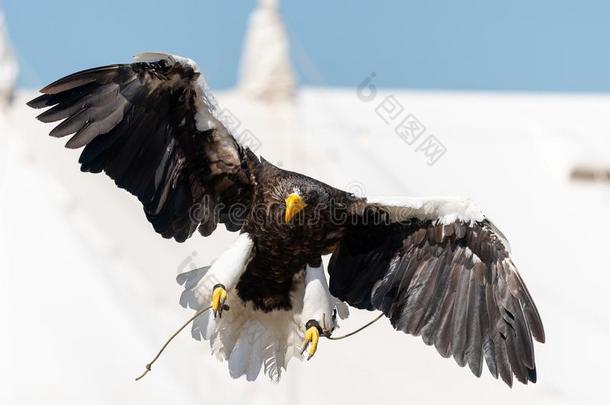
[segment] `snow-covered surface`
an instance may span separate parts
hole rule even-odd
[[[373,102],[362,101],[353,90],[303,89],[295,103],[265,105],[231,93],[217,94],[222,107],[229,108],[261,142],[260,153],[275,162],[360,194],[404,196],[453,195],[472,198],[509,238],[516,261],[539,307],[546,328],[548,344],[536,346],[540,383],[510,390],[486,373],[478,380],[413,337],[394,332],[385,320],[347,341],[322,341],[315,359],[306,363],[293,362],[278,386],[261,377],[255,384],[229,378],[226,366],[211,358],[208,346],[192,340],[186,333],[178,338],[144,381],[132,381],[168,334],[192,313],[177,306],[180,288],[174,281],[176,273],[209,263],[237,237],[221,230],[208,239],[196,236],[182,245],[162,239],[153,232],[136,200],[118,189],[106,177],[79,173],[76,152],[63,149],[60,141],[45,136],[49,128],[32,120],[35,113],[22,106],[32,92],[19,95],[15,108],[0,120],[0,299],[6,333],[1,334],[0,402],[13,404],[132,403],[197,403],[217,401],[224,403],[306,403],[309,399],[321,403],[399,401],[403,403],[489,403],[601,403],[605,402],[604,384],[610,355],[602,347],[610,338],[610,317],[606,311],[609,251],[605,246],[610,190],[602,185],[569,182],[572,163],[609,161],[610,152],[605,116],[610,106],[610,97],[425,93],[381,90]],[[447,152],[431,167],[422,152],[404,142],[376,112],[377,104],[392,94],[445,145]],[[351,318],[341,324],[347,332],[374,316],[354,310]]]

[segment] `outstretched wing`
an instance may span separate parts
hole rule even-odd
[[[510,247],[501,232],[468,200],[410,200],[399,203],[370,203],[361,208],[355,224],[351,226],[331,257],[329,269],[331,294],[358,308],[383,311],[396,329],[417,336],[421,335],[426,345],[434,344],[441,355],[448,358],[451,354],[460,366],[467,364],[476,376],[481,375],[483,357],[495,379],[499,375],[508,385],[512,385],[513,375],[521,382],[537,381],[532,337],[543,343],[545,338],[542,322],[534,303],[510,256]]]
[[[219,120],[218,109],[196,64],[189,59],[163,54],[142,54],[131,64],[119,64],[90,69],[67,76],[43,88],[42,95],[27,104],[35,109],[54,106],[36,117],[43,122],[62,121],[49,134],[55,137],[64,137],[73,134],[66,144],[68,148],[84,148],[79,160],[82,171],[98,173],[103,171],[114,180],[117,186],[126,189],[142,202],[147,217],[156,231],[165,237],[183,241],[192,235],[197,226],[203,235],[209,235],[219,222],[224,222],[229,230],[238,230],[250,202],[251,187],[247,162],[256,160],[253,154],[239,145]]]

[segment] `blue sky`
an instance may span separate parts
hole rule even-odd
[[[381,86],[429,89],[533,91],[610,92],[610,1],[518,0],[511,1],[481,0],[410,1],[336,0],[283,0],[281,8],[293,42],[293,57],[302,85],[355,86],[372,71],[377,72],[376,83]],[[23,67],[20,82],[24,87],[36,87],[78,69],[104,64],[127,61],[134,54],[144,50],[161,50],[192,57],[202,66],[213,88],[227,88],[234,85],[248,16],[256,1],[180,0],[171,1],[103,0],[0,0],[0,5],[6,13],[11,37]]]

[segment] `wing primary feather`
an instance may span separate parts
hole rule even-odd
[[[443,280],[444,273],[443,269],[445,260],[448,255],[441,254],[428,263],[426,270],[428,274],[426,278],[422,283],[421,289],[416,301],[413,302],[413,314],[410,319],[407,326],[407,332],[415,336],[419,336],[422,332],[423,327],[425,326],[427,321],[426,317],[430,309],[436,305],[432,300]]]
[[[484,294],[484,286],[476,281],[470,288],[469,293],[471,297],[468,316],[468,331],[465,354],[465,360],[475,376],[480,377],[482,370],[482,360],[483,354],[482,345],[481,322],[481,310]]]
[[[423,322],[424,325],[421,330],[422,338],[427,345],[431,345],[433,343],[434,335],[436,331],[437,321],[441,312],[441,308],[447,294],[451,272],[447,263],[448,259],[448,255],[444,255],[441,259],[438,264],[439,279],[437,285],[434,295],[431,299],[425,316]],[[458,249],[462,249],[460,246]]]
[[[101,67],[84,70],[67,76],[48,85],[41,89],[41,93],[54,95],[60,93],[94,82],[106,83],[116,76],[118,70],[122,65],[109,65]]]
[[[51,136],[60,138],[74,133],[81,129],[86,120],[82,120],[88,108],[89,107],[85,105],[80,108],[79,111],[74,114],[51,130],[49,134]]]
[[[524,281],[512,262],[510,261],[512,274],[518,279],[522,296],[518,297],[521,302],[523,312],[528,325],[534,338],[539,342],[544,343],[545,341],[545,334],[543,325],[537,309]]]
[[[458,365],[462,367],[465,365],[464,357],[464,353],[468,330],[467,326],[468,318],[469,294],[470,278],[471,272],[462,270],[460,273],[458,288],[456,292],[455,307],[454,307],[452,323],[452,347],[453,355]]]
[[[450,356],[452,348],[451,343],[452,324],[451,321],[456,292],[453,291],[448,294],[443,303],[443,306],[440,313],[439,324],[434,341],[435,346],[441,355],[446,358]]]
[[[66,144],[67,148],[75,149],[80,148],[86,145],[99,135],[107,133],[111,129],[115,127],[123,118],[123,111],[124,103],[120,103],[116,108],[103,118],[98,118],[97,121],[88,121]]]
[[[498,372],[502,380],[508,385],[512,388],[513,380],[513,375],[507,352],[506,341],[507,337],[499,332],[495,340],[496,344],[496,363],[498,366]]]
[[[532,335],[527,323],[520,305],[518,301],[514,299],[513,307],[513,311],[515,318],[515,333],[516,333],[519,356],[521,360],[527,368],[533,369],[535,366],[534,352]]]
[[[521,383],[527,384],[528,380],[527,375],[527,368],[522,362],[518,354],[517,344],[514,331],[509,330],[507,336],[505,340],[508,357],[511,367],[512,372]]]
[[[404,330],[408,333],[418,337],[418,325],[425,314],[426,308],[422,301],[425,300],[427,290],[434,288],[435,282],[432,280],[437,277],[437,272],[434,272],[432,268],[435,264],[437,260],[434,259],[422,262],[418,267],[418,271],[407,291],[406,305],[403,310],[403,314]]]

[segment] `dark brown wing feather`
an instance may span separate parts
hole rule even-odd
[[[494,378],[500,376],[507,384],[512,385],[513,375],[521,382],[536,381],[533,338],[544,343],[545,337],[543,327],[535,305],[512,261],[503,237],[488,220],[468,222],[458,221],[444,225],[432,220],[413,219],[400,223],[370,224],[365,221],[349,228],[345,237],[332,255],[329,268],[331,294],[357,308],[382,311],[397,330],[422,337],[426,344],[435,346],[443,357],[453,356],[460,366],[468,365],[476,377],[481,375],[483,358]]]
[[[43,88],[41,96],[29,102],[29,106],[36,108],[52,107],[37,117],[44,122],[63,121],[49,133],[53,136],[61,137],[74,134],[66,144],[68,148],[84,148],[79,160],[82,171],[97,173],[103,171],[113,179],[117,185],[135,195],[142,203],[147,217],[156,231],[165,237],[183,241],[190,237],[198,225],[202,234],[209,235],[216,227],[217,222],[224,222],[229,230],[238,230],[246,213],[231,215],[226,207],[249,207],[251,188],[248,172],[248,161],[257,161],[254,155],[240,147],[227,130],[210,112],[216,106],[210,104],[198,82],[201,75],[194,64],[166,55],[157,61],[113,65],[86,70],[65,77]],[[197,113],[207,120],[206,124],[197,128]]]

